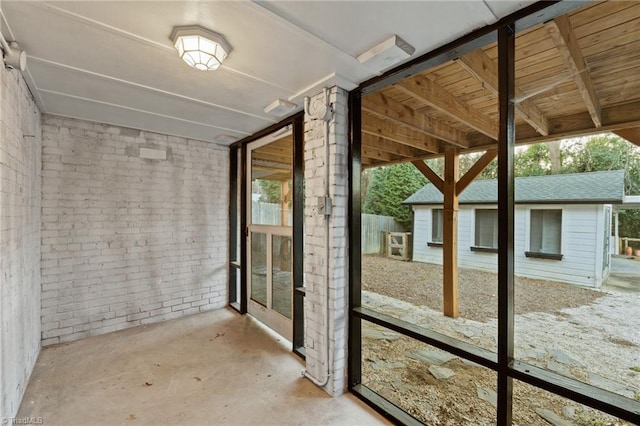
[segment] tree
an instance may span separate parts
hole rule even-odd
[[[405,163],[396,165],[381,167],[372,170],[369,177],[370,181],[367,190],[367,195],[363,207],[363,212],[371,214],[390,216],[407,229],[411,229],[412,217],[412,210],[410,206],[404,205],[401,203],[411,195],[420,189],[427,183],[427,179],[410,163]]]
[[[585,172],[621,169],[625,171],[625,195],[640,195],[640,148],[612,134],[607,134],[589,138],[585,142],[571,145],[566,149],[567,162],[563,166],[563,172]],[[635,237],[640,236],[640,210],[624,210],[619,212],[619,232],[620,236]]]
[[[263,203],[281,203],[281,183],[280,181],[261,179],[257,179],[254,183],[254,192],[260,193],[260,197],[259,201]],[[258,183],[257,187],[255,187],[255,183]]]
[[[563,164],[563,173],[579,173],[596,171],[617,170],[625,170],[625,195],[640,195],[640,148],[612,134],[607,134],[589,138],[582,142],[569,145],[565,150],[564,155],[566,160]]]
[[[552,174],[552,169],[551,165],[550,152],[546,144],[535,144],[527,147],[523,150],[517,153],[514,157],[514,171],[516,176],[537,176],[549,174]]]

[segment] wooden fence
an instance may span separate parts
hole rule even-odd
[[[384,253],[384,243],[383,232],[403,232],[404,228],[391,217],[368,214],[361,214],[361,251],[366,254],[371,253]]]
[[[252,216],[252,224],[273,225],[281,226],[282,214],[282,208],[280,204],[274,203],[265,203],[253,201],[251,210]],[[290,209],[287,214],[288,218],[288,223],[283,226],[291,226],[292,222],[292,212]]]

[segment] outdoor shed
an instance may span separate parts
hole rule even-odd
[[[609,274],[612,206],[624,202],[624,170],[613,171],[526,177],[515,178],[515,226],[514,239],[515,273],[520,276],[566,282],[584,286],[599,288]],[[460,196],[458,228],[458,262],[461,267],[492,271],[497,271],[498,226],[497,195],[497,180],[479,180],[472,183]],[[443,195],[431,184],[427,184],[403,202],[412,206],[414,211],[413,261],[442,264]]]

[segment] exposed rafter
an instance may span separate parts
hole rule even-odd
[[[566,138],[592,135],[609,131],[614,132],[621,130],[640,127],[640,101],[636,101],[608,107],[602,109],[602,126],[598,128],[594,127],[590,115],[586,112],[550,119],[550,134],[546,136],[541,136],[528,126],[518,126],[516,130],[516,144],[527,144],[551,141]],[[495,141],[481,134],[477,133],[469,136],[471,144],[470,150],[465,151],[484,149],[495,146]]]
[[[590,74],[589,70],[568,17],[565,14],[549,22],[547,27],[548,31],[568,69],[572,74],[575,82],[588,110],[594,125],[597,127],[602,127],[601,107]]]
[[[362,156],[368,158],[385,162],[401,159],[394,155],[369,146],[362,145],[361,152]]]
[[[362,147],[369,147],[377,149],[381,151],[403,157],[410,158],[416,157],[422,155],[430,155],[425,151],[421,150],[385,139],[381,137],[368,134],[362,134]]]
[[[423,76],[417,76],[412,78],[406,79],[394,86],[400,90],[417,100],[436,109],[445,114],[496,140],[498,135],[498,127],[496,122],[491,120],[479,111],[465,104],[449,92],[428,78]]]
[[[465,148],[469,146],[465,133],[437,120],[417,112],[411,108],[380,93],[373,93],[364,98],[362,104],[362,109],[370,114],[393,121],[397,124],[442,140],[457,146]]]
[[[634,128],[629,128],[619,130],[612,132],[624,139],[640,147],[640,127],[636,127]]]
[[[466,69],[474,78],[483,84],[485,88],[490,89],[496,96],[498,93],[498,69],[497,65],[481,48],[460,57],[457,61],[459,65]],[[539,133],[545,136],[549,134],[549,124],[545,115],[532,101],[525,99],[525,95],[517,86],[515,89],[515,95],[517,99],[524,99],[515,104],[516,112]]]
[[[371,135],[377,136],[431,153],[435,153],[439,151],[440,147],[438,140],[423,133],[415,131],[399,125],[391,121],[383,120],[367,114],[363,114],[362,121],[362,132]]]

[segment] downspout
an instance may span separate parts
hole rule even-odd
[[[325,148],[324,157],[324,170],[325,174],[324,187],[324,197],[319,197],[318,204],[319,210],[323,213],[325,220],[325,281],[326,287],[324,316],[325,330],[325,339],[326,343],[325,348],[324,359],[326,367],[325,376],[322,380],[317,378],[307,371],[303,370],[302,375],[307,378],[319,387],[323,387],[327,385],[331,377],[330,356],[330,338],[333,332],[330,317],[330,268],[329,264],[330,248],[330,221],[332,206],[332,201],[330,195],[330,151],[329,140],[330,132],[329,123],[333,115],[333,109],[330,104],[329,89],[324,88],[322,102],[315,101],[312,105],[309,97],[305,97],[304,102],[304,108],[305,112],[311,119],[323,121],[324,129],[324,144]]]

